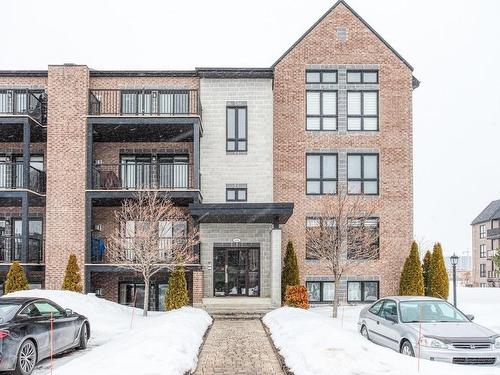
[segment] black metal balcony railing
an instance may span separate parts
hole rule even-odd
[[[0,115],[28,115],[36,120],[44,126],[47,122],[47,95],[43,90],[9,89],[0,89]]]
[[[0,236],[0,263],[10,263],[14,261],[22,261],[22,255],[21,253],[23,240],[22,236]],[[43,239],[38,236],[30,236],[29,239],[28,246],[27,263],[42,264],[44,259],[44,246]]]
[[[40,193],[45,193],[46,181],[45,176],[45,172],[30,166],[29,173],[29,186],[25,186],[23,175],[24,167],[23,162],[0,162],[0,189],[28,189]]]
[[[98,116],[172,116],[195,115],[201,115],[201,104],[198,90],[130,90],[108,89],[92,89],[89,93],[89,115]]]
[[[500,227],[496,228],[488,229],[487,231],[487,239],[500,239]]]
[[[184,237],[164,237],[162,238],[158,238],[158,244],[159,260],[165,262],[171,261],[173,246],[180,246],[188,240]],[[106,239],[102,237],[92,237],[91,258],[91,263],[108,263],[109,261],[106,255]],[[133,242],[133,238],[123,240],[123,258],[131,262],[134,262]],[[199,254],[193,248],[194,256],[193,264],[198,263],[199,257],[198,259]]]
[[[192,164],[154,163],[121,163],[119,164],[101,164],[93,167],[93,175],[92,188],[99,190],[156,190],[158,189],[163,190],[186,189],[193,188],[190,171]]]

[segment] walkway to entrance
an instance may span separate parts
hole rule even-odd
[[[202,350],[199,359],[197,369],[194,375],[210,375],[214,374],[223,375],[242,375],[257,374],[262,375],[273,374],[283,374],[280,364],[265,332],[260,320],[256,319],[246,320],[215,319]]]

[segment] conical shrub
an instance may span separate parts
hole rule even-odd
[[[165,305],[167,311],[180,308],[189,304],[189,297],[187,288],[187,284],[183,267],[178,267],[170,274],[168,282],[168,289],[165,298]]]
[[[410,253],[405,262],[402,272],[400,280],[400,288],[399,295],[420,296],[424,295],[424,285],[422,269],[422,265],[420,260],[420,256],[417,243],[414,241],[412,244]]]
[[[424,290],[425,295],[429,297],[430,291],[430,283],[429,279],[431,263],[432,254],[430,250],[428,250],[425,255],[423,261],[423,267],[422,265],[423,270]]]
[[[290,240],[287,244],[286,252],[283,265],[282,274],[281,290],[282,296],[282,301],[284,301],[286,292],[286,288],[289,286],[295,286],[300,284],[300,280],[298,264],[296,253],[295,253],[293,244]]]
[[[76,255],[71,254],[69,258],[65,273],[64,280],[62,286],[62,290],[67,290],[82,293],[83,289],[80,271],[77,261]]]
[[[449,283],[448,274],[446,270],[443,254],[442,248],[439,242],[434,245],[434,246],[430,264],[429,281],[429,296],[445,299],[445,301],[448,297],[449,291]]]
[[[5,294],[29,289],[28,281],[25,273],[23,268],[18,261],[14,261],[10,267],[6,279],[4,289]]]

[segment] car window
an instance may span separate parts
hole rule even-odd
[[[20,315],[30,317],[39,316],[40,314],[40,313],[33,303],[32,303],[28,305],[18,314]]]
[[[423,300],[419,301],[406,301],[400,303],[401,316],[402,322],[467,322],[468,320],[462,313],[446,301],[436,300]]]
[[[386,300],[380,300],[374,304],[369,310],[372,314],[378,315],[382,306],[385,301]]]
[[[383,318],[387,319],[389,315],[396,315],[397,317],[397,306],[395,301],[390,300],[386,300],[384,304],[380,314]]]
[[[60,310],[55,306],[49,302],[47,301],[39,301],[34,303],[35,306],[42,316],[58,316],[62,315],[62,311]]]
[[[12,303],[1,303],[0,301],[0,322],[5,322],[11,319],[15,314],[21,305],[20,304]]]

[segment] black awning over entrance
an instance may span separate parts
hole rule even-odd
[[[260,223],[285,224],[293,213],[293,203],[217,203],[215,204],[190,204],[189,209],[192,216],[200,223]]]

